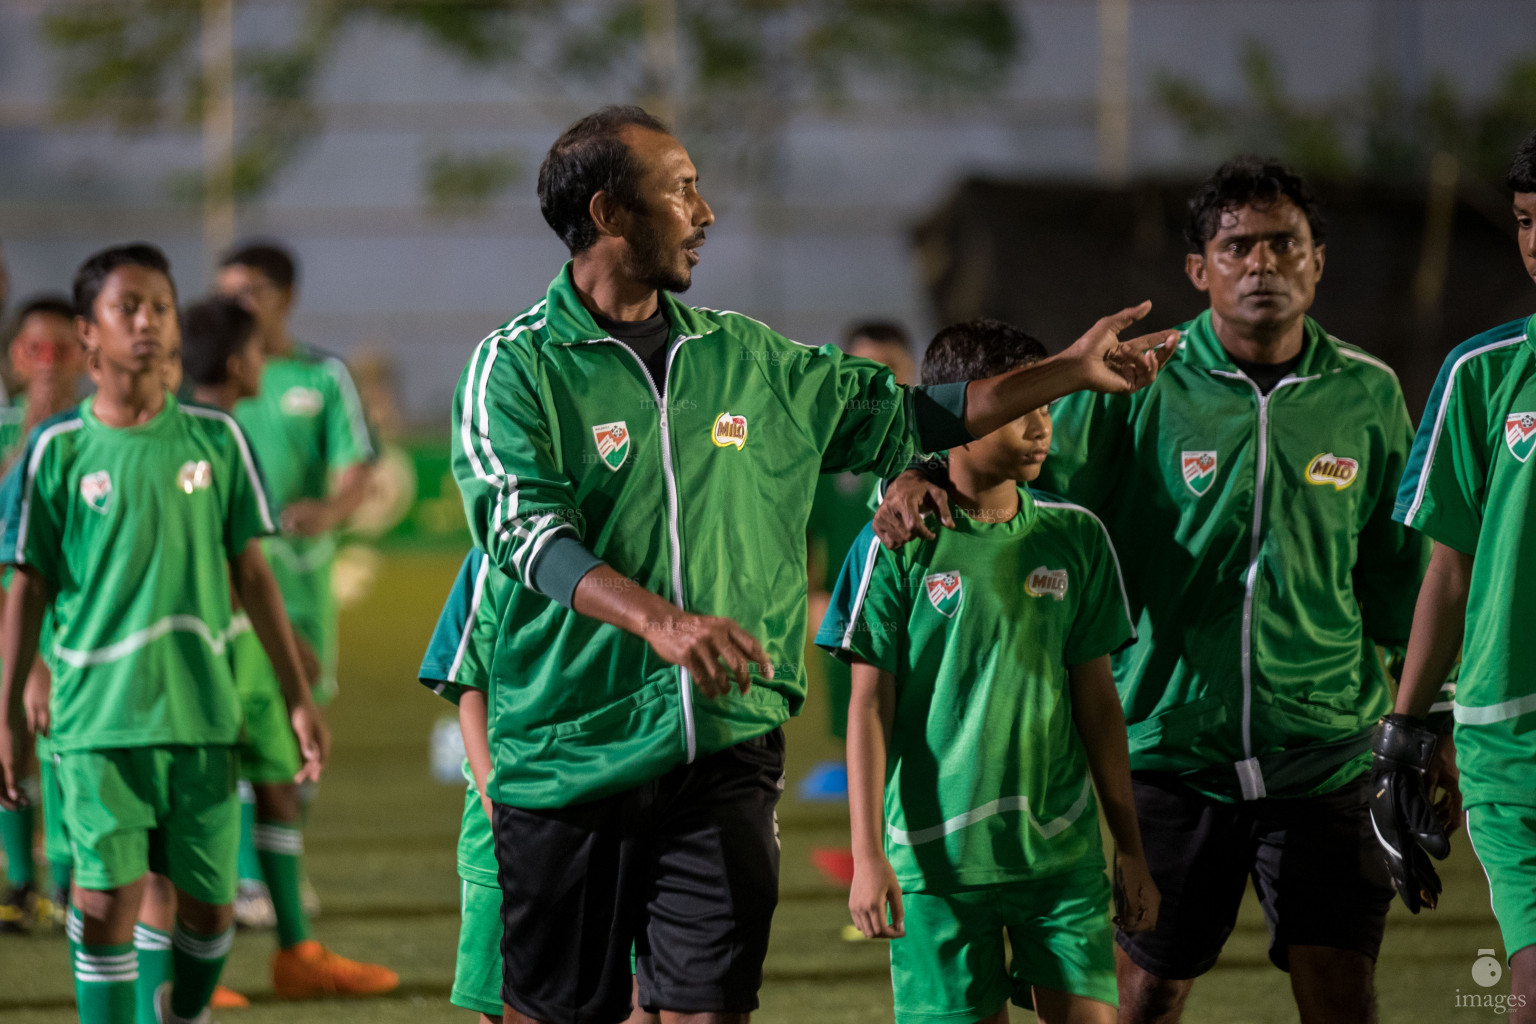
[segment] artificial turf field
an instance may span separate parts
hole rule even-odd
[[[276,1003],[266,974],[272,934],[240,932],[225,981],[253,999],[251,1009],[221,1013],[224,1024],[473,1021],[473,1015],[448,1004],[459,917],[454,851],[463,790],[434,782],[428,771],[428,732],[449,706],[416,684],[414,673],[460,556],[412,553],[387,556],[369,593],[342,615],[342,694],[332,709],[333,757],[306,838],[310,873],[324,903],[315,936],[343,954],[384,963],[400,971],[402,987],[390,998],[361,1002]],[[891,1020],[886,948],[880,943],[843,941],[846,893],[825,882],[809,864],[811,848],[847,846],[846,807],[797,800],[794,785],[813,763],[838,752],[825,733],[824,695],[813,685],[805,716],[788,725],[789,783],[780,811],[783,849],[781,891],[758,1020],[762,1024],[861,1024]],[[1414,917],[1394,904],[1378,969],[1377,984],[1383,1022],[1501,1020],[1492,1009],[1456,1007],[1457,992],[1508,992],[1505,982],[1485,991],[1473,983],[1469,970],[1481,947],[1503,953],[1480,870],[1461,832],[1449,861],[1440,868],[1447,887],[1439,910]],[[1192,1024],[1260,1024],[1297,1020],[1286,976],[1268,964],[1264,922],[1251,894],[1219,964],[1195,986],[1184,1019]],[[76,1019],[63,933],[0,938],[0,1023],[59,1024]],[[1015,1021],[1035,1020],[1032,1014],[1015,1010]]]

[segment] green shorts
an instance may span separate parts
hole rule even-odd
[[[75,884],[86,890],[108,890],[134,882],[150,870],[166,875],[183,893],[214,905],[232,903],[236,886],[240,816],[236,789],[238,761],[234,748],[225,746],[151,746],[147,747],[62,752],[56,765],[63,798],[63,819],[71,841]]]
[[[292,782],[303,764],[276,674],[259,641],[253,632],[244,632],[234,639],[231,652],[232,666],[243,706],[244,724],[238,748],[241,778],[257,784]]]
[[[1479,804],[1466,808],[1467,835],[1488,879],[1491,904],[1499,925],[1507,957],[1536,942],[1536,807],[1508,804]]]
[[[1045,987],[1117,1006],[1110,885],[1103,869],[1094,867],[1038,881],[1003,884],[949,894],[904,893],[905,937],[891,941],[892,980],[897,1024],[931,1024],[975,1021],[995,1013],[1011,999],[1019,1007],[1032,1008],[1032,986]],[[1013,951],[1009,962],[1005,936]]]
[[[502,930],[500,889],[461,879],[461,924],[451,999],[453,1005],[492,1016],[502,1015],[502,959],[500,953]]]

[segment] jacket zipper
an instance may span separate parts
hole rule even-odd
[[[1253,755],[1251,725],[1253,686],[1252,627],[1262,534],[1263,499],[1267,468],[1268,438],[1268,400],[1284,386],[1316,378],[1288,376],[1278,381],[1266,396],[1247,374],[1212,370],[1213,375],[1244,381],[1251,386],[1257,399],[1258,417],[1258,448],[1253,516],[1251,528],[1249,565],[1245,573],[1245,586],[1240,637],[1240,673],[1243,684],[1243,696],[1241,722],[1244,759],[1235,765],[1243,800],[1257,800],[1266,796],[1266,788],[1257,758]]]
[[[672,342],[667,356],[662,386],[659,390],[646,362],[626,343],[610,337],[602,340],[614,343],[633,357],[639,366],[657,402],[665,487],[667,492],[669,536],[672,559],[672,579],[674,590],[674,605],[686,611],[681,562],[681,551],[677,486],[672,459],[668,413],[665,397],[674,358],[681,345],[694,336],[678,335]],[[697,744],[690,674],[684,666],[677,666],[679,677],[679,696],[683,719],[687,764],[695,761]]]

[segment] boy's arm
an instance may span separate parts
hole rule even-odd
[[[904,936],[903,911],[900,886],[883,850],[885,826],[884,801],[888,743],[894,710],[894,675],[856,658],[851,663],[852,683],[847,729],[850,816],[854,874],[848,906],[854,923],[867,938],[898,938]],[[891,913],[887,921],[887,904]]]
[[[1155,928],[1160,896],[1149,871],[1142,845],[1131,784],[1126,725],[1107,654],[1069,668],[1073,721],[1085,748],[1089,766],[1103,812],[1115,845],[1116,924],[1127,933]]]
[[[1373,825],[1400,896],[1411,912],[1436,905],[1442,884],[1428,857],[1443,859],[1449,853],[1449,835],[1459,824],[1462,805],[1451,737],[1436,736],[1423,723],[1461,648],[1474,556],[1435,541],[1428,570],[1420,588],[1394,714],[1385,717],[1376,730],[1371,780]],[[1437,789],[1442,792],[1439,801],[1432,800]]]
[[[0,637],[0,807],[11,811],[28,802],[19,785],[18,769],[25,761],[25,745],[32,741],[23,703],[23,697],[28,671],[36,656],[41,627],[48,600],[47,585],[41,574],[29,566],[17,566],[5,603],[3,633]]]
[[[231,564],[231,578],[240,601],[277,676],[305,764],[296,778],[296,782],[317,781],[328,754],[329,734],[306,684],[298,650],[281,595],[256,539],[251,539]]]
[[[307,499],[294,502],[285,507],[281,512],[283,531],[287,533],[310,537],[330,532],[343,526],[365,499],[374,467],[372,462],[358,462],[341,471],[329,496],[323,499]]]
[[[488,742],[488,706],[486,692],[467,687],[460,696],[458,704],[459,722],[466,755],[482,807],[488,819],[491,819],[491,802],[486,789],[492,770],[492,765]]]

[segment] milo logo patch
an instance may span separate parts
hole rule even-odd
[[[713,424],[712,437],[713,443],[719,447],[735,446],[739,451],[747,441],[748,424],[745,416],[722,412]]]
[[[1041,565],[1033,570],[1026,579],[1025,590],[1029,596],[1038,597],[1050,596],[1059,601],[1065,598],[1068,588],[1068,572],[1064,569],[1053,570]]]
[[[1353,483],[1359,471],[1359,464],[1357,460],[1327,453],[1315,456],[1306,467],[1305,475],[1308,482],[1315,485],[1331,485],[1337,490],[1343,490]]]

